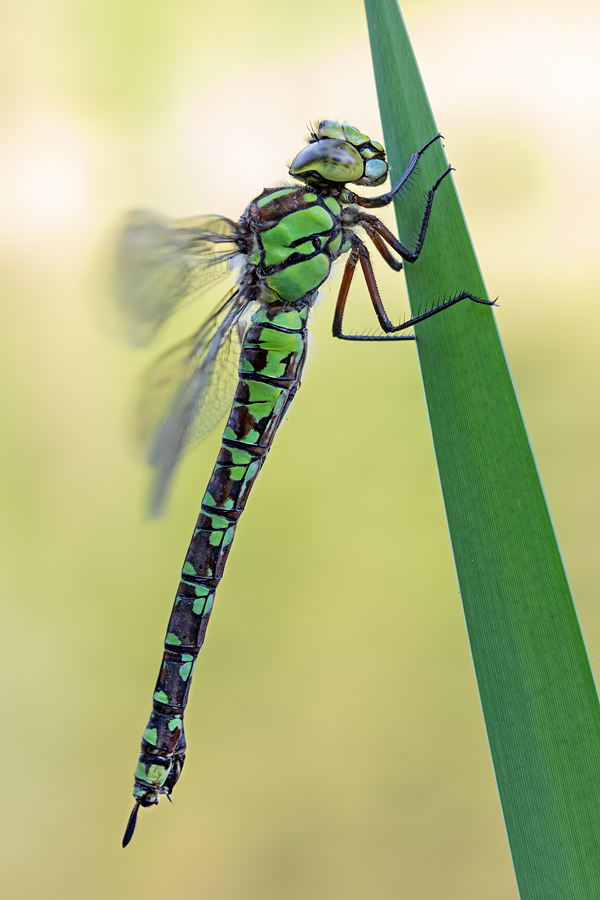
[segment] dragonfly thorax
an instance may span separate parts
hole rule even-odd
[[[349,248],[341,223],[342,206],[334,196],[309,186],[300,188],[290,187],[267,189],[250,203],[237,225],[240,241],[248,247],[245,277],[247,285],[252,285],[255,296],[263,301],[289,303],[298,306],[310,305],[314,300],[319,287],[328,279],[333,261]]]

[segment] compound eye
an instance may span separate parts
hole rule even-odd
[[[357,182],[364,185],[374,187],[381,184],[386,180],[388,173],[388,165],[385,160],[377,159],[371,159],[366,161],[365,166],[365,171],[364,176]]]
[[[356,181],[362,177],[365,171],[364,162],[359,152],[351,145],[345,141],[332,139],[323,139],[309,144],[296,156],[291,165],[289,171],[292,176],[302,179],[312,171],[322,178],[329,181],[343,183]]]

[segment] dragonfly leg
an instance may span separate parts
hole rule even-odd
[[[435,192],[445,177],[452,171],[452,167],[448,167],[437,180],[427,194],[427,198],[420,229],[414,251],[412,251],[407,247],[375,216],[356,210],[348,224],[355,225],[360,225],[365,228],[378,250],[389,265],[388,252],[383,252],[381,248],[384,241],[396,251],[406,262],[413,263],[417,260],[422,250],[431,214]]]
[[[443,137],[439,132],[422,147],[422,148],[412,155],[411,159],[405,171],[401,177],[394,185],[390,191],[377,197],[368,198],[353,194],[350,202],[363,207],[378,208],[388,205],[402,188],[408,181],[413,173],[420,158],[427,148]]]
[[[333,336],[342,340],[363,341],[406,340],[414,340],[414,335],[362,335],[344,334],[342,328],[343,317],[350,287],[356,266],[360,259],[371,299],[382,327],[387,332],[395,329],[384,310],[366,246],[356,235],[351,234],[352,245],[344,271],[335,310],[332,328]],[[367,266],[365,270],[365,259]]]
[[[383,224],[380,220],[373,216],[365,214],[361,214],[358,222],[362,225],[380,254],[385,261],[393,270],[398,271],[402,270],[403,266],[402,262],[394,257],[384,240],[387,239],[386,233],[392,237],[394,236]]]
[[[346,340],[362,341],[413,340],[415,335],[400,335],[396,333],[407,329],[454,305],[464,299],[468,299],[483,305],[495,305],[496,301],[479,298],[465,291],[395,326],[390,320],[384,308],[376,281],[367,247],[357,236],[352,235],[353,244],[342,281],[335,312],[332,330],[334,337]],[[342,319],[350,285],[356,265],[360,261],[371,300],[380,325],[386,334],[382,335],[347,335],[342,332]]]
[[[497,306],[497,298],[492,301],[482,298],[476,296],[467,291],[463,291],[457,295],[448,299],[424,312],[417,315],[397,326],[392,326],[392,331],[401,330],[412,326],[427,319],[452,306],[464,299],[469,299],[474,302],[482,305],[493,306]]]

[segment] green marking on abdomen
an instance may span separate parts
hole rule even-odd
[[[260,435],[256,430],[252,429],[243,437],[237,436],[231,427],[227,425],[223,436],[225,439],[234,440],[249,444],[256,444]],[[226,501],[221,507],[225,509],[233,509],[233,501]],[[237,404],[238,406],[242,404]]]
[[[215,513],[211,512],[207,514],[209,516],[212,528],[216,530],[223,530],[229,525],[229,521],[225,518]],[[194,535],[201,529],[196,529]]]
[[[246,451],[238,448],[231,448],[230,450],[233,466],[247,466],[253,459],[252,455]],[[226,524],[224,527],[228,524],[226,519],[222,519]]]
[[[182,665],[180,666],[179,671],[180,678],[184,681],[187,681],[189,677],[193,667],[193,657],[191,660],[187,661]]]
[[[182,643],[180,639],[175,633],[169,632],[166,637],[165,644],[169,644],[175,646],[180,646]]]
[[[157,729],[153,728],[149,729],[148,728],[144,730],[143,739],[148,743],[156,747],[157,741]]]
[[[196,615],[203,615],[210,611],[212,607],[213,595],[198,597],[194,602],[192,607],[193,611]]]
[[[232,541],[235,534],[236,527],[232,526],[225,534],[223,541],[223,549],[230,545]]]
[[[162,787],[168,775],[170,768],[156,764],[152,764],[147,767],[140,761],[135,771],[135,777],[140,780],[157,787]],[[134,797],[135,795],[135,787],[134,789]]]
[[[273,412],[275,406],[271,403],[260,403],[256,402],[251,405],[241,402],[235,402],[233,409],[243,408],[247,409],[256,421],[259,421],[270,416]]]
[[[247,471],[242,490],[244,490],[248,482],[250,482],[257,476],[259,469],[260,471],[261,461],[257,459],[254,463],[249,466]]]
[[[292,330],[300,331],[306,319],[306,310],[299,310],[293,309],[280,311],[275,315],[270,314],[268,308],[261,307],[252,317],[252,323],[258,325],[267,325],[272,324]]]
[[[202,503],[204,505],[211,506],[217,509],[233,509],[233,501],[228,500],[219,505],[213,497],[206,491]],[[231,435],[224,434],[224,436],[228,436],[234,440],[238,440],[237,436],[233,435],[231,428],[227,427],[224,432],[230,431]]]
[[[248,342],[248,348],[257,347],[271,351],[281,352],[287,355],[293,353],[298,354],[302,352],[303,342],[301,334],[297,332],[283,332],[267,327],[263,327],[257,341]],[[295,269],[298,266],[303,266],[308,263],[299,263],[289,268]]]

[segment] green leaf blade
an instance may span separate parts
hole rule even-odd
[[[600,704],[547,504],[492,311],[467,300],[417,327],[417,345],[434,446],[479,693],[521,900],[591,900],[600,897]],[[438,132],[396,0],[365,0],[385,142],[394,181],[404,171],[412,153]],[[437,192],[423,253],[415,266],[405,266],[412,314],[466,290],[482,298],[487,295],[454,186],[448,177]],[[424,193],[447,166],[441,145],[434,145],[423,157],[412,189],[397,204],[399,236],[406,240],[406,227],[418,221]]]

